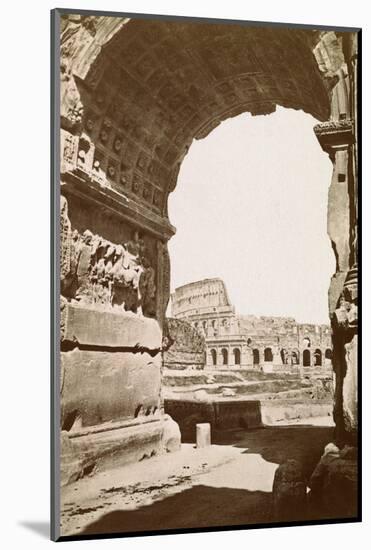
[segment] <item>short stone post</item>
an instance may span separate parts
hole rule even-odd
[[[210,423],[199,423],[201,424],[196,424],[196,447],[199,448],[203,448],[207,447],[211,445],[211,434]]]

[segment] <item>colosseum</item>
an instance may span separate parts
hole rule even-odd
[[[206,348],[205,366],[212,369],[243,368],[261,370],[265,372],[288,371],[304,372],[313,368],[324,368],[331,370],[332,361],[331,331],[329,325],[300,324],[291,317],[274,317],[237,314],[229,298],[225,283],[219,277],[190,283],[176,289],[171,298],[172,317],[188,322],[205,338]]]

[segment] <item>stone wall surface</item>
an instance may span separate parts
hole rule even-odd
[[[252,400],[248,401],[238,401],[232,400],[214,401],[185,399],[181,400],[169,398],[165,400],[165,406],[166,410],[178,423],[185,438],[194,437],[196,432],[196,424],[201,423],[209,423],[211,426],[211,435],[216,430],[221,430],[241,428],[248,428],[250,429],[262,427],[262,422],[260,402]]]
[[[62,353],[61,366],[62,387],[61,400],[61,418],[62,426],[71,431],[78,422],[78,428],[97,425],[104,422],[125,420],[145,416],[150,417],[158,412],[161,407],[160,395],[161,379],[161,354],[152,357],[147,353],[138,353],[82,350],[75,348],[74,350]]]
[[[65,431],[61,431],[61,482],[62,486],[95,472],[119,467],[128,463],[134,462],[167,452],[173,452],[179,450],[180,442],[180,435],[179,428],[172,419],[166,415],[158,420],[138,419],[135,423],[127,424],[123,423],[112,427],[112,423],[103,424],[96,430],[70,434]]]
[[[346,443],[354,444],[357,440],[357,412],[358,390],[357,382],[358,364],[357,345],[358,251],[358,99],[357,94],[358,70],[358,37],[356,33],[348,33],[340,38],[335,32],[322,32],[314,52],[319,63],[319,68],[328,80],[332,78],[335,84],[331,92],[331,119],[318,125],[314,129],[320,144],[333,163],[333,175],[329,190],[328,211],[328,234],[331,240],[336,259],[336,272],[332,278],[329,289],[329,312],[332,326],[334,357],[333,361],[336,380],[334,414],[336,425],[336,439],[339,445]]]
[[[163,354],[163,366],[170,369],[184,369],[188,368],[197,369],[204,369],[206,358],[206,349],[204,337],[187,322],[179,319],[167,318],[164,327],[164,340],[166,340],[166,345]]]
[[[93,346],[119,348],[129,348],[141,350],[145,349],[155,353],[161,351],[162,341],[162,333],[156,320],[136,315],[131,312],[125,312],[117,310],[102,311],[80,305],[66,304],[63,313],[63,326],[62,344],[73,343],[82,346]]]
[[[98,470],[115,467],[132,461],[179,449],[180,433],[174,422],[164,414],[161,393],[162,342],[163,335],[159,322],[155,317],[162,305],[157,285],[161,278],[159,267],[161,260],[156,240],[125,219],[121,219],[116,210],[112,216],[103,208],[98,208],[99,214],[94,214],[95,208],[90,196],[83,199],[63,188],[60,223],[61,245],[61,310],[60,317],[61,339],[60,383],[61,417],[61,483],[65,484]]]

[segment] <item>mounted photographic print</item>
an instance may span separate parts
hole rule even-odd
[[[53,246],[52,301],[52,539],[63,540],[361,521],[358,405],[360,384],[357,304],[360,230],[358,225],[360,29],[56,9],[52,13],[52,235]]]

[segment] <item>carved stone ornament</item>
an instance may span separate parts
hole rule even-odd
[[[344,284],[343,291],[339,299],[338,306],[334,313],[337,324],[341,329],[354,332],[357,330],[358,322],[358,310],[357,301],[358,295],[357,272],[357,266],[353,266],[348,273]]]
[[[63,21],[60,45],[61,97],[61,112],[62,120],[68,128],[74,128],[81,122],[83,114],[83,105],[81,101],[80,96],[72,71],[73,60],[85,46],[92,41],[96,33],[95,22],[95,18],[76,15],[68,15]]]
[[[102,168],[100,162],[96,156],[95,146],[92,140],[84,133],[80,136],[73,134],[67,130],[61,129],[61,173],[73,172],[81,176],[99,184],[102,188],[112,188],[105,172]],[[111,166],[108,169],[108,173],[112,178],[115,174],[115,168]]]
[[[142,314],[153,317],[156,312],[156,275],[155,270],[146,254],[146,247],[144,242],[139,236],[138,232],[134,232],[132,240],[122,244],[113,243],[86,229],[81,235],[77,230],[72,230],[68,215],[68,209],[67,200],[61,196],[61,294],[69,301],[86,305],[91,305],[99,309],[117,309]]]

